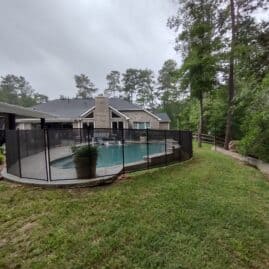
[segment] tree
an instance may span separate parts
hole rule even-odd
[[[137,103],[145,108],[150,108],[152,109],[154,105],[154,74],[152,70],[148,69],[143,69],[145,70],[139,70],[138,73],[138,79],[137,92],[136,101]]]
[[[139,73],[140,73],[138,69],[128,68],[126,71],[123,75],[122,82],[123,82],[123,86],[122,91],[126,99],[130,102],[134,102],[134,98],[136,93],[137,93],[137,89],[139,82]]]
[[[30,84],[25,78],[21,76],[17,76],[10,74],[3,77],[1,77],[0,88],[0,101],[23,106],[28,107],[34,106],[35,104],[48,101],[48,97],[44,95],[40,94],[34,90]]]
[[[159,70],[158,83],[157,93],[159,98],[161,101],[162,105],[162,109],[165,110],[168,103],[172,101],[173,100],[174,101],[178,94],[176,85],[176,81],[175,76],[177,69],[177,64],[174,60],[170,59],[168,59],[168,60],[164,62],[163,67]]]
[[[78,91],[76,95],[78,97],[84,98],[88,98],[92,97],[92,96],[97,90],[97,89],[94,84],[93,84],[89,78],[89,77],[84,74],[79,74],[81,75],[75,75],[74,77],[76,85],[76,86],[78,89]]]
[[[204,128],[203,124],[204,112],[204,101],[205,95],[213,89],[216,81],[216,57],[214,54],[218,43],[218,39],[215,35],[216,4],[214,0],[193,0],[187,1],[179,0],[179,10],[176,16],[169,19],[168,24],[170,28],[181,29],[177,41],[177,49],[181,49],[184,60],[178,76],[181,84],[181,88],[190,92],[191,97],[197,98],[199,102],[200,112],[198,135],[198,146],[201,146],[201,135]]]
[[[228,0],[230,1],[223,0],[219,0],[220,5],[219,12],[219,20],[223,43],[225,44],[228,49],[229,68],[228,69],[228,85],[227,89],[228,95],[228,104],[226,121],[225,140],[225,144],[224,146],[226,150],[232,137],[233,115],[235,109],[236,89],[236,70],[237,68],[236,63],[238,63],[238,50],[241,46],[239,38],[242,26],[244,27],[246,23],[250,21],[251,16],[256,10],[260,8],[264,8],[268,7],[268,0],[258,0],[260,1],[252,0]]]
[[[120,72],[118,71],[111,71],[106,77],[106,78],[108,85],[107,89],[105,91],[105,95],[110,96],[116,97],[119,92],[121,91],[120,78]]]
[[[42,94],[36,93],[35,92],[34,97],[36,102],[39,103],[44,103],[48,102],[48,96]]]
[[[3,77],[1,77],[0,92],[0,99],[3,103],[4,102],[12,104],[18,104],[18,92],[21,78],[17,76],[10,74]]]

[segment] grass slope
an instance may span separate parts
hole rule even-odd
[[[0,182],[0,268],[155,268],[269,268],[269,183],[261,173],[252,168],[244,166],[206,147],[201,150],[196,150],[193,160],[166,168],[132,175],[131,179],[103,188],[63,190],[48,190],[18,186],[4,182]]]

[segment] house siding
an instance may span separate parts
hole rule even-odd
[[[159,129],[164,130],[169,130],[170,128],[170,123],[168,122],[160,122],[159,125]]]
[[[150,122],[150,128],[153,129],[159,129],[159,120],[152,116],[148,113],[144,111],[125,111],[121,113],[123,113],[128,117],[130,118],[129,123],[129,128],[134,128],[134,122]]]
[[[94,116],[95,128],[110,128],[110,111],[109,107],[108,98],[101,96],[99,96],[95,98],[95,107]]]

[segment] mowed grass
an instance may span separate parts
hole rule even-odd
[[[0,268],[147,268],[226,268],[269,268],[269,184],[266,178],[258,171],[250,167],[244,166],[227,157],[212,151],[207,147],[196,151],[193,159],[181,164],[142,173],[132,174],[130,179],[105,187],[91,189],[53,190],[20,186],[4,182],[0,182]]]

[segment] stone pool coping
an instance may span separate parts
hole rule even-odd
[[[27,178],[21,178],[14,175],[12,175],[8,173],[4,170],[2,174],[5,180],[15,183],[21,184],[38,187],[55,188],[60,188],[81,187],[94,187],[96,186],[105,185],[113,183],[116,179],[118,175],[100,177],[91,179],[81,179],[59,180],[49,181],[43,180],[39,180]]]

